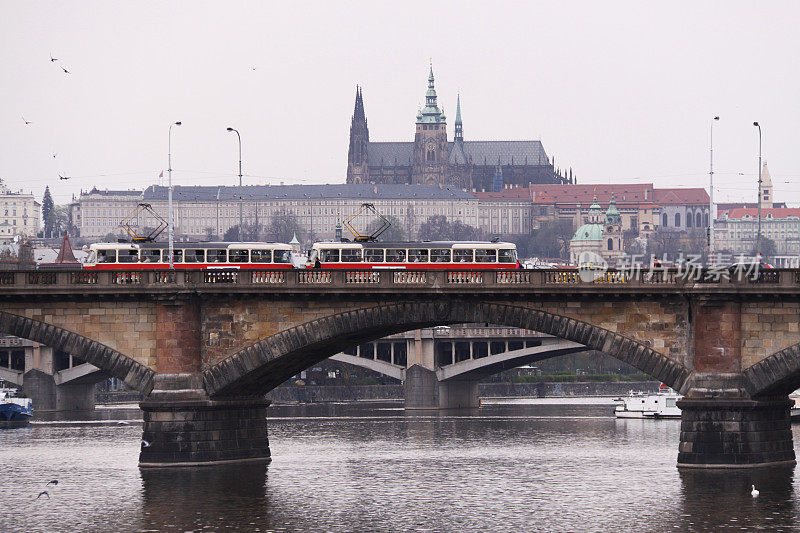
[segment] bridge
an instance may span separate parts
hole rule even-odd
[[[386,336],[412,330],[462,323],[484,323],[536,331],[610,355],[641,370],[684,394],[678,464],[687,467],[734,467],[793,462],[795,458],[789,421],[789,393],[800,385],[800,273],[793,270],[769,270],[739,279],[714,271],[691,273],[661,268],[652,272],[610,271],[587,283],[576,271],[280,271],[0,271],[0,332],[36,342],[72,355],[147,395],[141,405],[145,416],[144,439],[153,444],[141,450],[140,466],[186,465],[269,460],[264,393],[323,359]],[[423,357],[404,369],[407,385],[426,397],[437,383],[452,380]]]

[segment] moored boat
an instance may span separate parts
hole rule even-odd
[[[638,418],[642,419],[647,418],[653,419],[662,418],[681,418],[681,410],[677,407],[676,402],[683,396],[662,384],[658,394],[636,394],[632,392],[629,396],[623,398],[619,398],[620,403],[615,410],[615,416],[618,418]]]
[[[16,388],[8,388],[2,387],[0,390],[0,427],[6,427],[27,424],[34,413],[31,399],[18,396]]]

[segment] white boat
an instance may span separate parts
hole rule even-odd
[[[17,396],[17,388],[7,388],[0,386],[0,427],[6,427],[18,425],[27,424],[33,414],[32,399]]]
[[[632,392],[626,397],[617,399],[622,402],[616,406],[615,413],[616,418],[635,418],[640,419],[677,418],[681,418],[681,410],[677,407],[676,403],[683,396],[663,385],[658,393],[646,395],[641,393],[637,394]]]
[[[794,401],[794,405],[790,409],[790,417],[791,421],[800,421],[800,388],[789,395],[789,399]]]

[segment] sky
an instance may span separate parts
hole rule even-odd
[[[771,172],[777,200],[800,206],[800,158],[796,130],[800,122],[800,73],[798,66],[800,2],[614,2],[580,1],[524,2],[360,2],[141,2],[3,2],[0,20],[0,178],[13,190],[32,191],[39,199],[48,184],[58,204],[90,188],[140,189],[166,179],[169,124],[183,121],[171,131],[174,185],[237,185],[238,143],[230,125],[242,134],[244,184],[344,183],[346,175],[348,138],[356,85],[362,85],[371,141],[412,141],[417,107],[424,102],[429,63],[433,64],[439,101],[449,118],[448,133],[451,138],[457,93],[461,95],[465,140],[539,139],[557,167],[572,168],[580,183],[653,183],[658,187],[707,187],[712,117],[721,116],[713,128],[715,198],[719,201],[756,200],[759,134],[752,121],[762,124],[762,152]]]

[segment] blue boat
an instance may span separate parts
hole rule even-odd
[[[17,396],[17,388],[0,388],[0,427],[6,427],[27,424],[33,415],[32,399]]]

